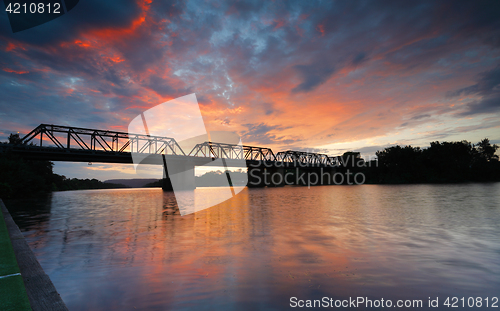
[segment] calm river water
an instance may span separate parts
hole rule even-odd
[[[488,184],[432,185],[383,185],[292,187],[257,189],[246,189],[231,200],[206,210],[185,216],[178,215],[174,196],[159,189],[130,189],[56,192],[44,199],[10,201],[6,204],[34,252],[70,310],[277,310],[290,309],[290,297],[306,300],[327,297],[340,300],[361,297],[376,300],[421,299],[425,308],[429,299],[439,298],[439,309],[449,309],[442,305],[448,297],[478,297],[500,297],[500,183]],[[208,195],[217,195],[217,188],[201,188]]]

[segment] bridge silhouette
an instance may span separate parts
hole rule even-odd
[[[270,186],[262,182],[254,182],[266,173],[285,174],[286,170],[294,170],[298,173],[304,171],[327,171],[332,173],[343,164],[340,157],[323,154],[289,150],[275,153],[270,148],[214,142],[208,141],[197,144],[188,152],[184,150],[174,138],[114,131],[45,124],[41,124],[24,136],[17,144],[0,144],[0,151],[8,151],[26,159],[77,162],[126,163],[134,163],[132,154],[140,154],[144,157],[140,162],[146,164],[163,165],[166,179],[170,176],[165,162],[174,163],[173,168],[179,167],[179,171],[193,169],[193,176],[186,181],[186,188],[194,188],[194,167],[216,165],[216,159],[222,159],[225,167],[242,167],[243,162],[248,170],[248,186],[257,187]],[[286,183],[282,182],[272,186],[281,186]]]

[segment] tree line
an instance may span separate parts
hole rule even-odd
[[[424,148],[408,146],[392,146],[376,152],[377,162],[369,163],[360,169],[366,174],[368,183],[448,183],[471,182],[483,182],[500,181],[500,164],[499,157],[496,152],[500,146],[491,143],[486,137],[475,145],[467,141],[449,142],[432,142],[428,148]]]
[[[71,178],[53,173],[53,163],[49,161],[27,160],[11,154],[8,152],[0,153],[0,198],[4,199],[13,198],[20,198],[34,196],[44,192],[68,190],[98,189],[121,188],[126,188],[126,186],[119,184],[104,183],[96,179],[83,179]],[[20,142],[19,134],[11,134],[7,143],[16,144]]]
[[[339,169],[341,171],[349,169],[353,172],[363,172],[366,177],[366,183],[379,184],[436,183],[485,182],[500,181],[500,164],[499,157],[496,152],[500,146],[491,143],[486,137],[475,145],[467,141],[449,142],[432,142],[428,148],[408,146],[392,146],[376,152],[377,160],[366,162],[361,166],[354,162],[349,161],[349,158],[360,153],[349,152],[343,155],[344,159],[343,164]],[[53,173],[53,163],[49,161],[40,161],[23,159],[6,152],[0,154],[0,198],[16,198],[36,195],[41,192],[68,190],[126,188],[126,185],[105,183],[95,179],[85,179],[69,178]],[[199,186],[213,184],[215,180],[224,184],[227,177],[223,171],[209,173],[195,179]],[[20,142],[19,134],[10,134],[8,143],[15,144]],[[146,186],[161,186],[161,180]]]

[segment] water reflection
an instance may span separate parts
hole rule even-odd
[[[423,299],[426,303],[429,296],[497,296],[500,288],[500,228],[500,184],[471,184],[463,185],[362,186],[292,187],[265,189],[245,189],[233,199],[206,210],[181,217],[173,194],[156,189],[129,189],[58,192],[46,199],[37,201],[11,201],[6,203],[49,276],[71,310],[149,309],[154,310],[279,310],[288,308],[291,295],[305,299],[320,299],[324,296],[343,299],[355,296],[390,299]],[[199,194],[217,196],[218,188],[196,189]]]

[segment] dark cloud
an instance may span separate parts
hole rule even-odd
[[[411,120],[418,120],[426,118],[428,118],[431,116],[428,114],[421,114],[423,115],[418,115],[411,118]]]
[[[256,103],[252,105],[252,110],[253,110],[258,113],[265,114],[263,115],[269,116],[274,114],[276,116],[281,113],[281,112],[273,102],[264,102],[260,103]]]
[[[367,57],[366,58],[366,53],[362,52],[361,52],[355,56],[352,61],[352,64],[356,66],[360,64],[365,61],[366,61]]]
[[[500,112],[500,96],[496,96],[494,97],[488,98],[477,101],[472,102],[467,104],[466,111],[462,112],[457,115],[461,116],[467,116],[476,114],[489,113],[496,113]]]
[[[264,103],[263,105],[265,109],[265,115],[270,115],[276,112],[277,111],[274,106],[274,104],[270,103]]]
[[[322,61],[318,61],[314,63],[307,65],[297,65],[294,67],[297,71],[303,82],[291,90],[295,93],[304,92],[309,92],[313,90],[319,86],[327,81],[332,75],[335,71],[333,64],[326,63]]]
[[[292,91],[306,91],[313,88],[332,75],[331,69],[335,68],[335,73],[351,64],[355,66],[368,59],[365,53],[358,50],[368,51],[389,64],[395,64],[403,71],[426,68],[451,56],[450,51],[458,52],[464,49],[464,42],[477,45],[485,44],[497,49],[500,36],[500,2],[496,1],[436,1],[427,1],[413,2],[393,1],[363,2],[355,3],[338,3],[325,5],[320,12],[316,11],[309,18],[317,33],[321,31],[321,37],[298,47],[304,53],[312,50],[311,45],[315,46],[314,53],[316,59],[324,59],[325,73],[317,69],[317,75],[312,74],[313,70],[299,70],[298,74],[304,81]]]
[[[151,88],[153,90],[157,93],[164,96],[175,92],[175,88],[168,84],[168,82],[161,78],[156,75],[151,75],[149,78],[149,83],[145,83],[144,85]]]
[[[62,96],[56,90],[43,96],[32,96],[32,93],[39,93],[39,85],[28,82],[22,83],[10,81],[3,77],[0,80],[0,92],[5,95],[0,99],[1,112],[8,116],[15,116],[14,120],[19,124],[17,131],[22,131],[27,128],[32,129],[42,123],[47,123],[77,126],[92,126],[101,127],[105,124],[112,124],[118,120],[108,116],[103,112],[112,110],[113,104],[108,102],[104,102],[99,98],[94,98],[77,94],[68,94]],[[10,122],[0,116],[3,124]],[[88,105],[89,101],[94,101],[94,105]],[[14,87],[17,92],[11,92]]]
[[[244,0],[241,0],[237,1],[231,2],[231,4],[225,13],[230,14],[236,14],[244,18],[249,18],[249,17],[263,9],[263,5],[260,1]]]
[[[186,1],[172,0],[153,0],[150,6],[151,14],[155,16],[158,20],[162,19],[166,17],[171,18],[180,15],[184,10],[186,5]]]
[[[189,94],[193,93],[193,89],[189,87],[182,88],[178,88],[174,86],[170,85],[168,81],[160,78],[158,78],[148,84],[143,84],[143,86],[148,87],[149,87],[159,95],[165,97],[180,97]]]
[[[479,74],[476,80],[477,82],[476,84],[460,89],[454,92],[450,93],[450,96],[471,95],[477,94],[486,96],[498,94],[500,91],[500,65],[495,68],[495,69]]]
[[[258,142],[262,144],[262,146],[278,143],[290,144],[298,141],[293,139],[280,137],[276,135],[271,133],[271,131],[278,132],[287,128],[288,127],[276,126],[272,126],[262,123],[257,124],[244,124],[243,126],[247,128],[248,130],[242,134],[242,140],[244,145],[246,141],[251,142]]]
[[[410,124],[414,125],[419,122],[414,122],[416,121],[424,119],[431,117],[429,114],[420,114],[422,115],[417,115],[410,118],[408,122],[405,122],[400,125],[400,127],[405,127],[410,125]]]
[[[450,93],[448,96],[453,97],[462,96],[477,95],[482,97],[482,99],[473,101],[466,105],[466,110],[458,114],[458,116],[465,116],[484,113],[493,113],[500,112],[500,65],[494,69],[480,74],[476,80],[476,84],[466,87]]]

